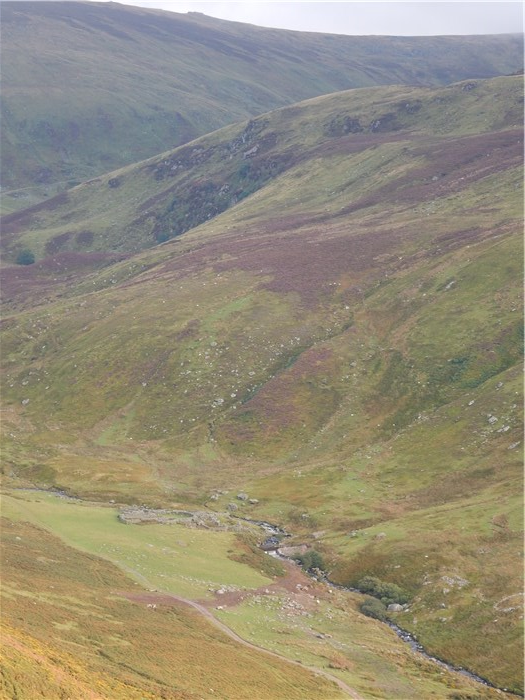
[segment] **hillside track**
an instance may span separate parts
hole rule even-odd
[[[258,652],[262,652],[284,662],[289,663],[323,677],[337,685],[342,691],[355,700],[365,700],[358,692],[343,681],[330,673],[319,668],[305,665],[299,661],[292,660],[280,654],[248,641],[239,635],[221,621],[215,617],[206,605],[201,602],[193,601],[171,593],[151,592],[119,592],[118,594],[132,602],[149,605],[170,606],[181,604],[189,606],[198,612],[230,638],[246,647]],[[254,595],[268,591],[277,586],[282,588],[284,584],[282,582],[248,592]],[[288,580],[287,587],[295,577],[290,573],[284,578]]]

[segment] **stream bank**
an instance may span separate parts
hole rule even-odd
[[[513,697],[524,697],[504,688],[498,687],[482,677],[462,667],[456,666],[433,655],[428,653],[415,635],[403,629],[390,620],[384,621],[378,620],[392,629],[401,640],[409,645],[412,650],[428,660],[451,672],[460,674],[475,682],[505,693]],[[367,595],[355,588],[337,584],[332,581],[324,574],[318,576],[309,571],[303,569],[307,575],[316,581],[324,583],[332,588],[356,593],[364,597]],[[277,547],[270,550],[266,549],[267,554],[281,560],[286,561],[293,562],[296,566],[300,566],[293,556],[288,556],[282,553],[281,547]],[[264,525],[275,528],[275,535],[279,535],[287,537],[293,536],[277,526],[272,526],[268,522]]]

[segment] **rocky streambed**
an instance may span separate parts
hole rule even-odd
[[[504,688],[500,688],[491,683],[487,680],[468,670],[461,667],[455,666],[433,655],[429,654],[413,634],[401,628],[390,620],[382,622],[393,630],[401,640],[408,644],[413,651],[418,653],[426,659],[451,672],[458,673],[466,677],[487,687],[502,691],[514,697],[522,697]],[[302,553],[307,549],[307,545],[298,545],[291,547],[288,546],[271,548],[267,553],[272,556],[285,561],[294,561],[297,567],[300,565],[295,562],[295,557],[298,553]],[[305,572],[315,580],[324,583],[332,588],[349,591],[364,596],[362,592],[355,588],[340,585],[333,582],[323,573],[319,571],[319,575]],[[287,538],[292,535],[286,533]]]

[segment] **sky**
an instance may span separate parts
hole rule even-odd
[[[431,0],[407,2],[370,0],[363,2],[350,0],[332,1],[311,1],[299,0],[283,2],[279,0],[262,1],[258,0],[228,1],[172,0],[125,0],[122,4],[162,9],[182,13],[194,11],[219,18],[270,27],[354,35],[418,35],[516,33],[523,32],[523,2],[452,2]]]

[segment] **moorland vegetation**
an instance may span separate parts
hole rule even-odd
[[[216,19],[197,13],[180,14],[112,3],[1,1],[2,37],[0,52],[2,67],[2,158],[0,164],[3,212],[24,208],[86,180],[173,148],[214,130],[308,98],[350,88],[394,84],[441,86],[460,80],[511,74],[522,66],[522,38],[518,35],[458,37],[358,37],[270,29]]]
[[[497,698],[501,693],[418,657],[380,620],[388,618],[413,634],[430,653],[515,693],[523,692],[522,439],[523,83],[510,63],[516,38],[452,41],[462,51],[442,57],[455,67],[474,46],[506,45],[497,61],[486,51],[485,74],[454,78],[434,61],[431,41],[423,86],[403,85],[413,56],[387,81],[396,41],[381,43],[389,59],[371,81],[400,84],[348,87],[315,78],[302,95],[287,94],[286,72],[274,102],[257,101],[189,130],[176,148],[153,121],[145,131],[161,141],[157,150],[133,151],[137,131],[114,127],[128,147],[130,157],[103,170],[93,150],[93,174],[76,151],[68,151],[79,184],[46,199],[42,189],[26,209],[11,204],[2,220],[2,320],[3,621],[9,641],[3,693],[28,699],[64,691],[77,698],[241,698],[249,686],[260,700],[358,698]],[[137,20],[148,16],[153,66],[159,57],[161,13],[109,5],[4,2],[5,33],[19,36],[37,22],[49,32],[84,33],[86,42],[107,42],[109,52],[144,33]],[[207,18],[175,16],[165,31],[201,62],[196,43],[228,56],[218,67],[232,78],[239,69],[241,27]],[[282,41],[287,62],[298,50],[301,34],[249,29],[261,44],[255,66]],[[273,523],[300,565],[278,562],[259,549]],[[347,61],[342,39],[315,35],[304,38],[309,51],[320,42]],[[16,187],[33,186],[31,157],[18,159]],[[43,162],[58,176],[47,138],[33,133]],[[322,51],[315,57],[325,80],[334,66]],[[210,664],[197,668],[191,659],[204,649]],[[15,153],[24,151],[7,122]],[[254,80],[244,53],[245,85]],[[151,89],[165,91],[163,72]],[[198,83],[193,99],[197,115],[201,98]]]

